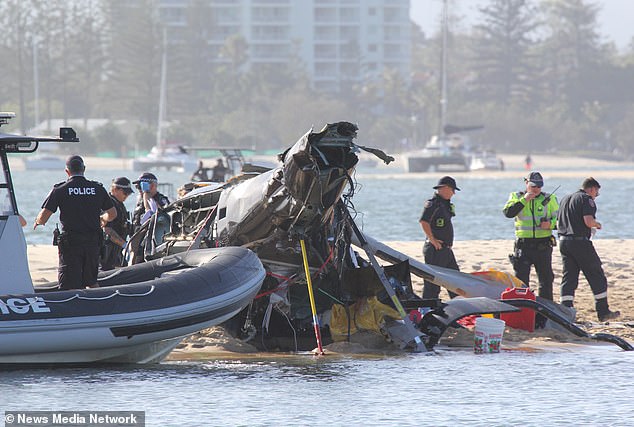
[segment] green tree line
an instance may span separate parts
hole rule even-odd
[[[420,146],[439,128],[440,30],[426,35],[412,22],[412,73],[408,77],[389,69],[377,78],[361,82],[345,78],[338,93],[314,91],[298,54],[292,54],[286,64],[248,67],[249,45],[239,34],[229,36],[218,50],[206,42],[219,29],[207,0],[189,1],[185,26],[164,29],[153,0],[5,0],[0,3],[0,23],[3,27],[0,96],[0,109],[18,113],[14,127],[26,132],[38,120],[106,118],[112,122],[93,132],[78,130],[86,152],[150,147],[155,142],[163,50],[167,56],[166,119],[171,123],[165,138],[187,145],[256,147],[260,149],[283,149],[311,127],[319,128],[328,122],[343,120],[359,123],[361,143],[395,152]],[[541,151],[580,152],[588,151],[625,158],[634,154],[634,47],[623,52],[599,36],[597,18],[601,6],[591,0],[489,0],[480,10],[474,26],[459,31],[460,16],[451,15],[447,48],[448,69],[447,123],[459,125],[483,124],[484,129],[473,134],[475,140],[503,152]],[[114,123],[123,119],[136,123],[132,136]],[[163,44],[163,31],[168,31],[169,44]]]

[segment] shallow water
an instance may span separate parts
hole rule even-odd
[[[434,176],[416,177],[403,173],[395,177],[361,172],[356,175],[356,189],[352,200],[357,212],[357,224],[370,236],[383,241],[401,241],[424,240],[424,235],[418,222],[425,200],[431,197],[438,178]],[[510,192],[523,190],[523,179],[503,177],[495,178],[475,174],[458,176],[457,181],[461,190],[453,198],[457,213],[454,222],[456,240],[482,240],[513,239],[513,221],[504,217],[502,209],[508,198]],[[58,221],[58,215],[54,215],[47,226],[33,231],[31,225],[52,185],[65,179],[64,171],[14,171],[13,176],[20,211],[30,225],[24,228],[27,243],[48,244],[51,240],[54,223]],[[597,177],[602,185],[601,194],[597,201],[598,210],[597,218],[603,225],[603,229],[598,232],[595,238],[634,238],[634,229],[631,225],[631,211],[624,207],[624,195],[634,192],[634,179],[613,179]],[[549,192],[561,185],[556,194],[559,198],[576,190],[584,177],[566,178],[547,180],[543,191]],[[123,170],[88,170],[87,177],[104,183],[108,188],[113,177],[120,176],[136,177],[136,173]],[[171,182],[176,189],[187,180],[188,175],[171,171],[157,172],[160,182]],[[136,199],[136,193],[129,197],[126,203],[129,210],[133,209]]]
[[[535,352],[504,351],[499,354],[475,355],[469,350],[438,350],[435,355],[412,354],[400,356],[352,357],[329,356],[318,358],[311,356],[284,356],[259,359],[170,362],[155,366],[114,368],[66,368],[50,370],[16,370],[0,373],[5,392],[0,396],[0,408],[7,410],[146,410],[147,425],[191,426],[368,425],[410,426],[431,425],[468,425],[472,426],[509,425],[535,426],[580,425],[622,426],[634,424],[634,404],[631,399],[634,353],[624,352],[614,346],[590,346],[582,350]]]

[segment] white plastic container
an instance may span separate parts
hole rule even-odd
[[[478,354],[487,353],[499,353],[505,327],[505,322],[499,319],[484,317],[477,317],[475,324],[474,347],[474,352]]]

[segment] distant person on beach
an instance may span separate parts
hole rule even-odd
[[[225,177],[229,170],[224,164],[222,159],[218,158],[216,166],[213,167],[213,174],[211,180],[213,182],[223,182],[225,181]]]
[[[542,175],[536,171],[532,171],[524,178],[525,190],[511,193],[503,209],[504,215],[508,218],[514,218],[515,228],[515,237],[514,252],[510,257],[513,265],[515,276],[528,286],[529,284],[531,266],[534,266],[539,282],[539,296],[549,300],[553,300],[553,286],[554,276],[552,268],[552,257],[553,247],[556,243],[552,233],[556,226],[557,214],[559,210],[559,205],[555,195],[542,192],[544,183]],[[538,327],[543,327],[546,318],[540,316],[536,318]]]
[[[85,169],[84,160],[79,156],[75,155],[69,157],[66,162],[66,172],[69,177],[67,181],[55,184],[53,188],[42,205],[42,209],[35,220],[34,229],[39,225],[45,225],[51,215],[59,209],[62,228],[58,243],[59,266],[58,271],[58,281],[61,289],[81,289],[85,287],[97,287],[97,277],[100,251],[103,235],[101,224],[112,221],[117,217],[117,212],[107,192],[99,182],[87,180],[84,176]]]
[[[526,155],[525,162],[525,169],[527,170],[531,170],[532,168],[532,159],[530,153]]]
[[[558,232],[563,266],[560,303],[573,308],[575,292],[578,286],[579,271],[583,272],[589,284],[595,299],[595,307],[599,321],[603,322],[620,317],[620,311],[610,311],[608,303],[607,280],[602,267],[602,263],[591,241],[593,230],[602,229],[601,223],[596,220],[596,207],[595,200],[599,195],[600,184],[594,178],[590,177],[584,180],[581,189],[574,193],[565,196],[562,200],[558,218]]]
[[[117,217],[112,221],[103,224],[104,236],[104,240],[101,252],[100,263],[102,270],[110,270],[123,265],[123,250],[127,242],[127,238],[131,230],[131,224],[129,221],[128,212],[124,204],[125,201],[133,191],[131,183],[129,179],[125,177],[116,177],[112,182],[109,195],[117,211]]]
[[[460,190],[457,186],[455,179],[449,176],[444,176],[439,180],[437,185],[432,188],[436,191],[432,198],[425,202],[423,211],[419,221],[426,237],[423,249],[425,263],[436,266],[459,270],[459,267],[452,249],[454,237],[452,218],[455,214],[455,207],[450,201],[455,192]],[[440,292],[440,287],[428,281],[424,281],[422,299],[438,299]],[[449,295],[452,299],[457,295],[449,291]]]
[[[209,176],[209,172],[212,168],[207,168],[203,166],[203,161],[199,161],[197,170],[193,173],[190,179],[191,181],[196,182],[205,182],[210,181]]]

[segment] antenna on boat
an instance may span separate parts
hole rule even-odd
[[[443,0],[443,5],[441,21],[441,56],[440,61],[441,65],[440,82],[439,117],[438,130],[437,135],[444,135],[444,128],[446,120],[447,102],[447,50],[448,28],[448,0]]]
[[[162,51],[161,72],[160,79],[159,102],[158,118],[156,140],[156,147],[163,147],[162,140],[162,132],[163,122],[165,114],[166,90],[166,71],[167,61],[166,57],[167,53],[166,42],[166,30],[167,29],[163,28],[162,40]]]

